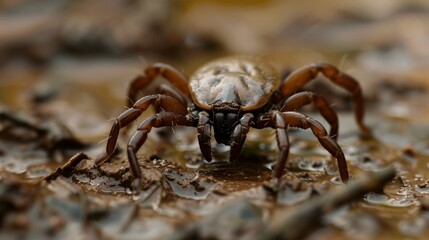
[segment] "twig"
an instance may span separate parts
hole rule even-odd
[[[49,182],[56,179],[57,178],[62,175],[67,177],[71,175],[76,167],[81,161],[85,159],[89,159],[89,157],[85,154],[83,152],[79,152],[72,157],[62,166],[58,168],[54,171],[47,175],[42,178],[42,181],[46,181]]]
[[[382,189],[385,184],[395,177],[395,169],[391,166],[372,174],[360,180],[351,183],[338,190],[330,192],[323,196],[312,200],[295,210],[279,211],[273,221],[266,228],[253,238],[254,240],[279,239],[301,239],[311,232],[312,229],[314,229],[321,224],[321,220],[324,215],[325,214],[347,203],[361,198],[364,194]]]

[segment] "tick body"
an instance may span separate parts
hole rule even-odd
[[[208,63],[197,69],[189,79],[183,74],[170,65],[158,63],[147,67],[143,75],[138,76],[131,82],[128,93],[128,103],[129,109],[116,118],[111,130],[107,144],[106,152],[97,159],[97,163],[101,164],[111,158],[114,152],[120,129],[126,126],[138,118],[150,105],[154,105],[157,110],[156,114],[145,119],[139,126],[127,145],[128,160],[135,180],[139,183],[141,179],[141,171],[136,157],[136,153],[146,140],[149,132],[153,127],[178,126],[196,127],[198,140],[201,152],[206,161],[212,161],[211,148],[212,132],[216,141],[230,146],[230,161],[234,161],[238,158],[250,128],[274,128],[280,155],[275,177],[279,178],[283,175],[289,152],[288,128],[310,129],[323,147],[337,159],[340,176],[343,182],[347,182],[349,178],[346,161],[342,150],[336,141],[338,133],[338,117],[324,97],[312,92],[298,92],[302,87],[320,74],[351,93],[355,107],[356,120],[363,134],[370,132],[363,122],[364,114],[363,96],[359,83],[349,75],[341,72],[334,66],[329,64],[316,64],[306,66],[293,72],[282,81],[277,70],[261,58],[253,56],[233,56],[219,59]],[[329,134],[318,121],[295,111],[308,104],[314,104],[322,116],[326,119],[330,126]],[[157,76],[161,76],[171,83],[167,85],[159,85],[155,94],[144,96],[137,100],[137,93],[151,83]]]
[[[270,65],[259,58],[247,56],[233,57],[216,60],[207,64],[195,71],[190,80],[191,95],[194,103],[200,108],[206,110],[212,110],[217,102],[231,103],[235,103],[239,104],[242,111],[249,111],[261,108],[269,101],[271,96],[280,84],[280,77],[278,72]]]

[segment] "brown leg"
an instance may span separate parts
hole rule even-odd
[[[363,121],[364,117],[364,103],[361,88],[358,82],[353,78],[347,74],[339,71],[335,66],[328,64],[320,63],[322,64],[317,64],[306,66],[291,73],[283,82],[279,89],[280,96],[285,97],[289,96],[295,93],[303,86],[307,83],[316,78],[319,73],[321,73],[326,77],[336,84],[350,92],[354,101],[355,109],[356,120],[360,128],[362,134],[367,135],[369,134],[369,129],[365,125]]]
[[[198,140],[201,152],[206,161],[210,162],[212,160],[211,149],[211,128],[209,114],[203,111],[199,113],[199,118],[197,126],[198,138]]]
[[[276,171],[276,178],[279,179],[282,177],[288,158],[289,152],[289,148],[290,146],[287,131],[288,126],[283,116],[280,112],[275,112],[274,115],[274,127],[276,130],[276,134],[278,147],[280,152],[280,158]]]
[[[170,85],[165,84],[161,84],[156,88],[155,92],[158,94],[169,96],[174,98],[180,101],[183,105],[188,106],[189,103],[188,100],[175,89]],[[159,106],[155,107],[155,109],[156,113],[161,112],[165,110],[161,107],[163,106]]]
[[[170,85],[164,84],[160,84],[158,88],[156,89],[156,93],[173,97],[180,101],[182,104],[187,105],[189,104],[189,101],[180,93],[174,88]]]
[[[178,113],[183,115],[187,113],[187,107],[180,102],[176,99],[169,96],[156,94],[143,97],[138,101],[130,108],[117,117],[111,129],[106,147],[106,152],[102,155],[96,160],[96,164],[100,165],[109,160],[112,156],[116,147],[116,144],[120,129],[126,126],[133,121],[139,117],[151,104],[156,107],[158,106],[168,112]]]
[[[156,128],[168,126],[195,126],[195,121],[193,117],[189,115],[185,115],[176,113],[166,112],[162,112],[150,117],[146,119],[138,126],[137,131],[132,137],[129,142],[127,148],[127,152],[131,170],[134,178],[140,180],[141,178],[141,172],[136,155],[136,153],[144,143],[146,140],[149,132],[151,131],[152,127],[156,127]]]
[[[231,162],[236,160],[238,157],[241,151],[246,138],[246,136],[249,131],[251,122],[254,117],[252,113],[247,113],[243,115],[243,116],[240,120],[240,122],[235,128],[232,134],[232,141],[230,151],[230,155],[229,159]]]
[[[325,98],[317,94],[310,92],[301,92],[291,96],[291,97],[287,98],[280,110],[280,111],[284,112],[289,111],[293,111],[313,102],[322,116],[327,120],[331,127],[329,135],[332,138],[336,141],[338,137],[338,127],[339,129],[338,121],[338,117],[335,111],[330,107]]]
[[[129,87],[128,94],[128,99],[127,106],[131,107],[136,99],[139,91],[144,88],[152,82],[157,76],[161,76],[167,80],[190,99],[191,97],[187,78],[181,73],[173,67],[169,65],[160,63],[155,63],[145,69],[144,74],[137,76],[131,83]]]
[[[310,128],[321,144],[329,153],[337,159],[338,167],[341,179],[344,183],[349,181],[349,175],[347,167],[347,163],[344,155],[340,146],[332,139],[328,135],[324,127],[320,123],[315,120],[310,118],[306,115],[294,112],[281,112],[283,117],[288,126],[306,129]],[[278,122],[278,116],[277,112],[271,112],[272,116],[273,122]]]

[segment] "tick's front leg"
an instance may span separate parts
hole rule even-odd
[[[142,122],[138,127],[136,133],[132,137],[129,142],[127,148],[128,159],[132,173],[134,179],[132,185],[133,191],[139,192],[141,188],[141,181],[142,175],[141,171],[136,154],[137,152],[146,141],[149,133],[153,127],[160,128],[158,127],[175,126],[195,126],[195,121],[191,115],[185,115],[177,113],[167,112],[163,112],[150,117],[149,117]]]
[[[199,114],[199,118],[197,126],[198,138],[198,140],[201,152],[206,161],[210,162],[212,160],[211,149],[211,127],[210,123],[209,114],[206,112],[200,112]]]
[[[243,115],[243,116],[240,120],[240,122],[235,128],[232,134],[232,139],[230,151],[230,155],[229,159],[231,162],[236,160],[238,157],[241,151],[246,138],[246,136],[249,131],[251,122],[254,117],[252,113],[247,113]]]
[[[182,104],[180,101],[172,97],[164,95],[157,94],[143,97],[138,101],[130,108],[124,112],[118,117],[116,118],[109,135],[106,147],[106,152],[96,159],[96,165],[100,165],[109,160],[110,160],[113,154],[116,147],[116,143],[118,138],[120,129],[126,126],[136,119],[151,105],[158,106],[164,109],[169,112],[184,114],[187,114],[187,106]]]
[[[317,121],[303,114],[294,112],[281,112],[284,119],[290,127],[295,127],[303,129],[307,129],[310,128],[319,141],[322,146],[333,156],[337,159],[338,167],[341,179],[344,183],[348,182],[349,178],[349,174],[346,160],[343,152],[341,148],[327,133],[326,129]]]

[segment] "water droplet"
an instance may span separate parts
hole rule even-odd
[[[203,165],[204,161],[201,159],[191,159],[190,161],[186,162],[185,166],[190,169],[197,169],[201,167]]]
[[[331,183],[338,185],[344,184],[343,183],[340,177],[338,176],[336,176],[330,179]]]
[[[372,192],[365,195],[364,200],[370,203],[374,204],[387,206],[392,207],[408,207],[414,205],[418,204],[417,203],[416,199],[412,196],[406,196],[395,198],[389,198],[385,195],[384,194],[374,193]]]
[[[386,195],[372,192],[370,192],[364,196],[364,200],[370,203],[375,204],[387,204],[388,202],[388,197]]]
[[[301,159],[298,163],[298,168],[302,170],[311,171],[324,172],[325,164],[323,161],[319,160],[314,160],[316,159],[311,160]]]

